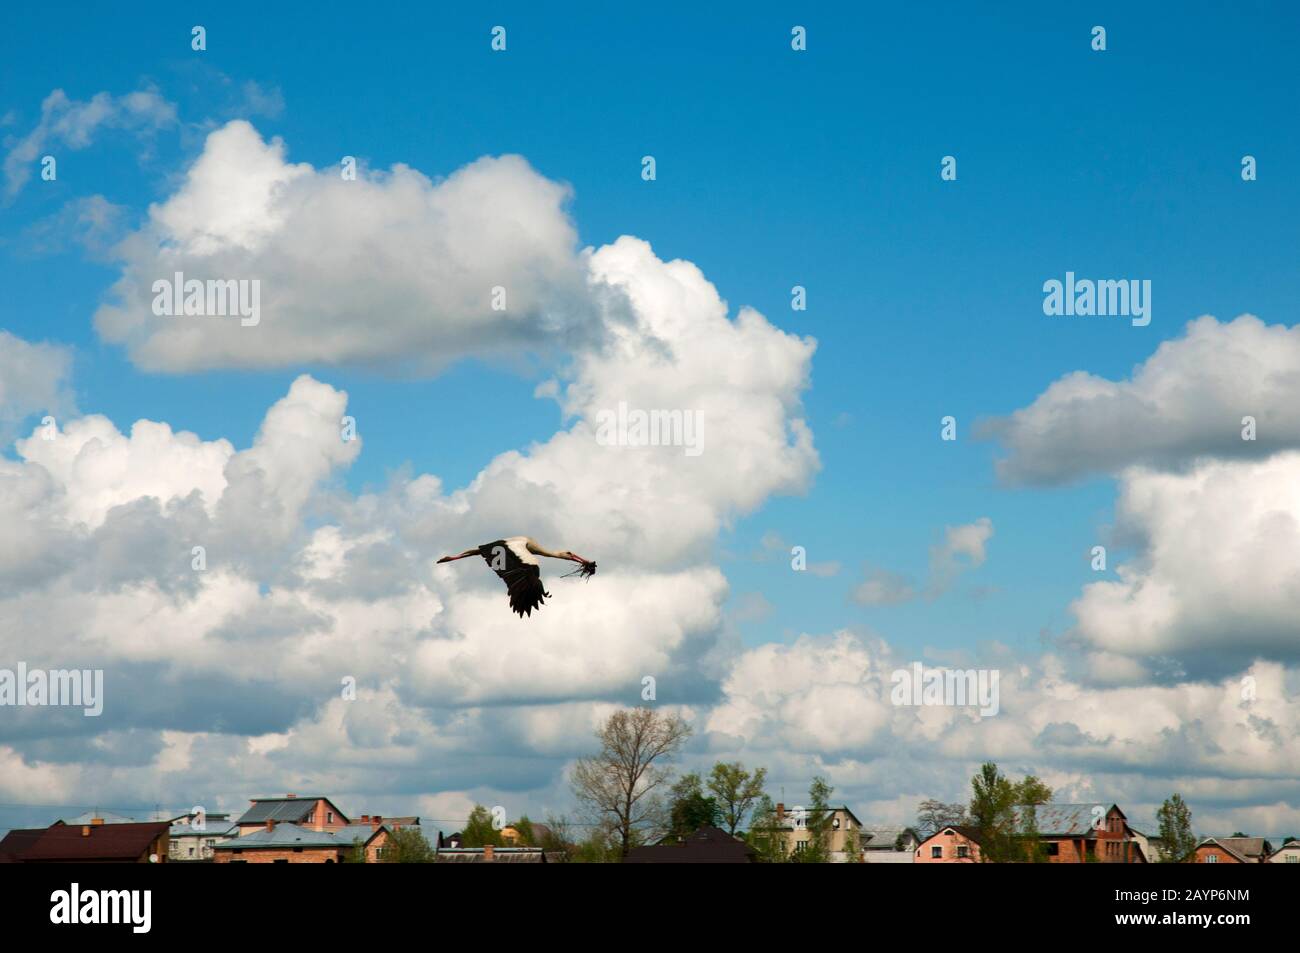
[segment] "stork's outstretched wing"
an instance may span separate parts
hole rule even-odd
[[[498,540],[479,547],[479,552],[498,576],[506,583],[512,610],[522,617],[529,616],[534,609],[540,609],[545,599],[550,597],[550,593],[545,591],[540,575],[540,567],[536,559],[526,548],[513,546],[514,540]]]

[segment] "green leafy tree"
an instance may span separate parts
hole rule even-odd
[[[680,778],[672,787],[670,797],[670,829],[667,837],[673,840],[683,840],[704,825],[716,826],[721,819],[716,799],[705,796],[700,775],[696,773],[689,773]]]
[[[785,831],[777,820],[775,805],[767,794],[760,794],[753,806],[751,824],[745,836],[746,841],[756,854],[759,863],[784,863],[789,861]]]
[[[421,831],[414,827],[401,827],[389,832],[381,857],[381,862],[390,863],[432,863],[436,853]]]
[[[852,863],[858,863],[862,862],[862,852],[860,835],[856,828],[847,832],[845,838],[845,849],[847,856],[847,862]]]
[[[830,798],[834,790],[822,776],[814,777],[808,794],[810,803],[806,810],[804,825],[809,834],[804,849],[793,854],[791,859],[795,862],[804,863],[827,863],[831,860],[830,837],[832,828],[833,812],[830,805]]]
[[[514,828],[518,835],[517,846],[528,846],[533,847],[540,846],[537,842],[537,837],[531,820],[525,815],[510,825]]]
[[[1198,842],[1191,825],[1192,815],[1191,811],[1178,792],[1164,801],[1156,814],[1161,842],[1161,862],[1180,863],[1189,861],[1194,854]]]
[[[734,835],[738,829],[744,826],[746,818],[763,794],[767,768],[758,768],[751,774],[740,762],[724,763],[720,762],[715,764],[710,774],[707,785],[718,807],[720,815],[720,825]]]
[[[461,843],[463,847],[503,846],[503,841],[500,830],[496,829],[492,822],[492,818],[486,807],[476,804],[472,810],[461,833]]]
[[[342,858],[342,863],[365,863],[366,859],[364,845],[360,838],[354,838],[351,847],[347,849]]]
[[[986,762],[972,779],[972,798],[969,809],[970,822],[979,832],[981,861],[991,863],[1046,862],[1047,854],[1038,831],[1037,806],[1051,801],[1053,790],[1031,774],[1017,783],[1002,774],[994,762]]]

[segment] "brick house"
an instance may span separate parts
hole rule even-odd
[[[950,825],[941,829],[922,841],[914,850],[914,863],[976,863],[980,861],[979,833],[976,828],[964,825]]]
[[[1148,861],[1123,812],[1113,803],[1103,812],[1098,803],[1053,803],[1036,805],[1034,812],[1038,834],[1046,852],[1048,861],[1054,863],[1144,863]],[[1028,807],[1017,808],[1017,820],[1026,830],[1029,822]]]
[[[1272,853],[1271,845],[1263,838],[1249,837],[1207,837],[1196,848],[1192,863],[1266,863]]]
[[[327,830],[317,830],[289,822],[278,822],[268,818],[261,828],[213,845],[214,863],[310,863],[329,864],[346,862],[359,843],[368,864],[378,862],[381,858],[391,829],[376,815],[370,823],[348,825]]]
[[[0,861],[11,863],[163,863],[168,860],[168,836],[169,824],[165,822],[68,825],[60,821],[44,829],[29,829],[12,831],[0,843]]]
[[[1043,846],[1047,861],[1053,863],[1147,863],[1147,858],[1121,810],[1114,804],[1105,810],[1098,804],[1046,803],[1033,809],[1033,825]],[[979,830],[971,826],[953,825],[944,828],[922,842],[915,852],[915,863],[980,862]],[[1029,831],[1031,818],[1028,809],[1024,806],[1016,808],[1015,821],[1022,831]]]
[[[237,821],[240,835],[253,833],[264,827],[267,821],[292,824],[315,831],[337,830],[349,825],[350,821],[329,799],[321,796],[298,797],[292,793],[279,798],[251,798],[252,807]]]

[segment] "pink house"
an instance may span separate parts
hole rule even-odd
[[[921,842],[915,851],[914,863],[979,863],[978,831],[973,827],[952,825],[941,829]]]

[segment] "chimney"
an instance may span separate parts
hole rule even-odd
[[[285,795],[286,800],[287,799],[292,799],[296,798],[296,795],[292,793],[289,793]]]
[[[95,817],[91,819],[91,825],[96,826],[100,826],[105,823],[104,819],[99,817]]]
[[[783,823],[785,816],[785,807],[783,803],[779,802],[776,806],[776,819],[778,824]]]
[[[484,845],[484,862],[492,862],[494,854],[494,846],[490,844]]]
[[[361,820],[363,824],[368,824],[371,820],[370,815],[366,814],[361,815]]]
[[[273,832],[275,824],[275,821],[272,819],[267,819],[265,823],[265,827],[267,832]]]
[[[84,837],[89,837],[91,832],[91,828],[87,825],[83,825],[81,829],[81,835]]]
[[[383,819],[383,815],[375,815],[371,820],[372,828],[377,829],[382,823]]]

